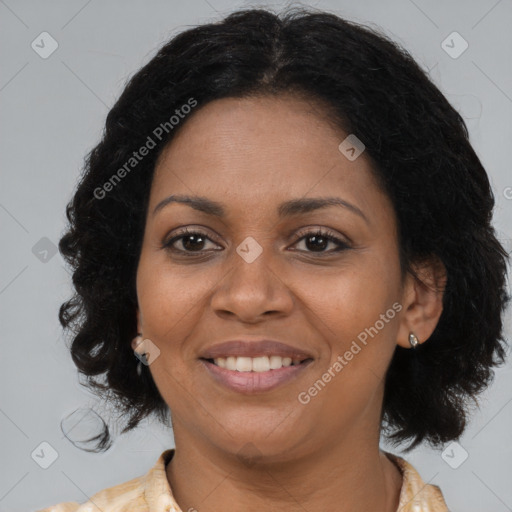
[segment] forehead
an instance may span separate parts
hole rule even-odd
[[[370,161],[364,153],[351,162],[339,149],[339,145],[349,134],[337,129],[326,118],[327,112],[318,104],[293,97],[258,97],[254,98],[227,98],[210,102],[192,114],[161,154],[156,166],[150,201],[150,208],[169,195],[177,193],[210,197],[228,205],[236,203],[254,211],[263,205],[268,206],[298,197],[339,196],[357,205],[362,209],[385,207],[386,200],[372,175]]]

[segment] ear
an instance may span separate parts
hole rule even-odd
[[[421,343],[425,342],[431,335],[437,325],[443,309],[443,299],[447,278],[446,268],[438,256],[434,256],[420,263],[413,264],[413,268],[418,275],[419,279],[415,278],[412,274],[408,274],[405,281],[402,300],[403,310],[397,336],[397,344],[405,348],[411,348],[409,341],[409,333],[413,332]]]

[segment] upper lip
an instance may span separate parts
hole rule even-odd
[[[248,357],[271,356],[291,357],[293,359],[298,359],[303,360],[313,357],[310,353],[302,349],[274,340],[269,339],[249,340],[238,339],[215,344],[209,347],[201,353],[200,357],[206,359],[212,359],[222,357],[228,357],[232,356],[236,357],[243,356]]]

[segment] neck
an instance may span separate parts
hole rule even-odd
[[[182,438],[175,429],[176,451],[166,468],[167,477],[175,499],[183,511],[194,510],[207,510],[216,512],[257,511],[266,509],[275,511],[334,510],[338,512],[347,512],[357,510],[378,510],[382,512],[397,512],[402,482],[402,476],[397,467],[379,450],[378,441],[370,446],[368,438],[341,443],[319,450],[314,450],[290,461],[242,461],[237,456],[188,438]]]

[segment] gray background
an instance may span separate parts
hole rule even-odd
[[[150,422],[117,440],[108,452],[98,455],[79,450],[61,433],[60,422],[74,411],[91,409],[108,419],[109,411],[81,386],[57,319],[58,306],[71,295],[70,278],[60,254],[51,254],[64,228],[64,210],[75,186],[86,153],[98,142],[107,112],[120,93],[126,79],[148,61],[166,39],[191,26],[216,20],[239,7],[256,6],[283,7],[285,3],[247,3],[230,0],[192,0],[186,4],[175,1],[30,1],[0,0],[0,44],[1,60],[0,93],[1,166],[0,219],[2,242],[0,273],[0,304],[2,347],[0,362],[0,511],[22,512],[69,500],[83,502],[95,492],[146,473],[163,450],[173,446],[172,433]],[[495,225],[508,250],[512,249],[512,187],[512,132],[512,4],[510,0],[454,1],[448,2],[420,0],[366,1],[339,0],[303,3],[334,12],[358,22],[378,27],[409,50],[467,122],[474,148],[488,171],[496,198]],[[427,481],[440,486],[452,512],[512,512],[512,362],[505,366],[497,370],[494,384],[485,392],[459,445],[446,447],[445,456],[424,446],[405,456]],[[455,30],[470,44],[467,50],[455,59],[449,56],[441,43]],[[30,45],[45,30],[59,43],[56,51],[44,60]],[[49,442],[59,457],[45,470],[37,462],[33,453],[52,453],[40,443]],[[507,337],[511,332],[511,311],[506,315]],[[460,466],[455,469],[445,462],[446,454]],[[75,441],[84,436],[79,427],[73,433]],[[469,455],[462,464],[464,451]],[[461,43],[453,42],[456,51]]]

